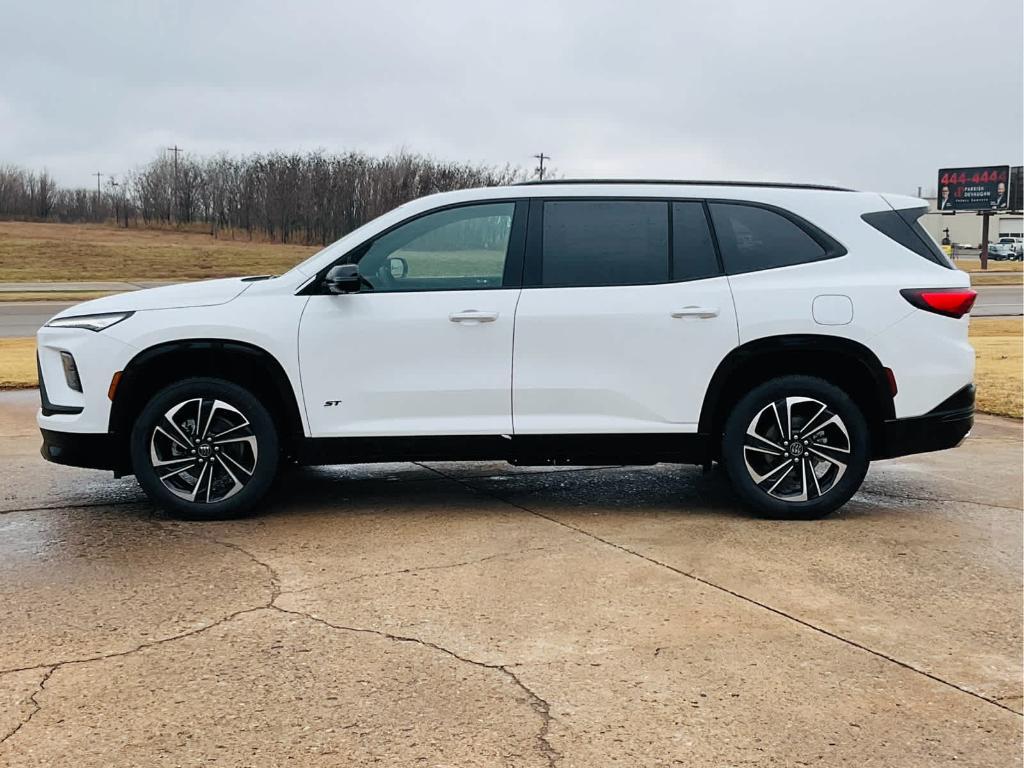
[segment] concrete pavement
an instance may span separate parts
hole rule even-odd
[[[32,336],[51,316],[74,304],[63,302],[33,302],[0,302],[0,337],[21,337]],[[977,317],[996,316],[1018,316],[1024,314],[1024,288],[1017,286],[982,286],[977,288],[979,295],[972,315]]]
[[[131,479],[43,463],[33,419],[38,394],[29,390],[0,396],[0,766],[219,765],[697,766],[748,765],[967,766],[1017,765],[1021,759],[1022,492],[1020,423],[983,416],[962,449],[874,464],[862,492],[837,517],[812,523],[763,522],[743,514],[720,477],[689,468],[516,469],[503,464],[400,464],[293,471],[259,519],[207,524],[179,523],[154,512]]]

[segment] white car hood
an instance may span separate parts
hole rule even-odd
[[[59,313],[56,317],[69,317],[100,313],[196,307],[223,304],[233,300],[254,283],[242,278],[220,279],[172,285],[123,293],[79,303]]]

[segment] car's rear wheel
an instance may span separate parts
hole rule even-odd
[[[152,500],[176,516],[192,519],[222,519],[249,514],[270,488],[278,466],[278,439],[273,419],[257,399],[241,386],[222,380],[209,378],[194,378],[169,386],[153,396],[140,413],[131,433],[131,452],[133,468],[142,487]]]
[[[867,424],[859,408],[843,390],[819,378],[795,375],[777,378],[762,384],[740,399],[726,421],[722,445],[722,458],[736,492],[748,506],[761,515],[782,519],[813,519],[829,514],[847,502],[862,484],[870,459],[870,444]]]

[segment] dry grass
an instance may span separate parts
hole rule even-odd
[[[1024,277],[1021,273],[1005,272],[993,272],[989,273],[974,273],[970,275],[970,279],[971,285],[975,287],[982,286],[989,286],[1012,285],[1020,286],[1024,285]]]
[[[981,411],[1016,418],[1024,417],[1024,338],[1022,334],[1024,318],[977,318],[970,321],[970,338],[976,352],[977,367],[975,379],[978,390],[977,408]]]
[[[43,301],[66,302],[77,302],[100,298],[111,295],[115,295],[115,292],[93,291],[78,292],[68,291],[48,291],[44,292],[20,291],[16,292],[0,291],[0,302],[32,302]]]
[[[987,272],[1012,272],[1020,273],[1024,272],[1024,262],[1016,261],[996,261],[989,258]],[[959,257],[954,262],[959,269],[966,271],[981,271],[980,258],[975,258]]]
[[[0,338],[0,389],[20,388],[37,386],[37,375],[35,359],[35,338]]]
[[[187,231],[152,229],[119,229],[112,226],[17,222],[0,222],[0,281],[35,281],[199,279],[254,274],[282,273],[319,249],[314,247],[216,239],[208,234]]]

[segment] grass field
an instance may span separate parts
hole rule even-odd
[[[996,261],[989,258],[987,271],[991,272],[1014,273],[1020,273],[1024,272],[1024,262],[1016,261]],[[972,258],[962,257],[955,260],[956,266],[965,271],[979,271],[981,267],[979,258]]]
[[[976,350],[977,362],[976,382],[978,389],[978,409],[984,412],[1022,419],[1022,400],[1024,396],[1024,344],[1024,318],[976,318],[970,322],[970,339]],[[37,386],[34,339],[0,339],[0,389]]]
[[[38,385],[35,357],[35,338],[0,338],[0,389],[34,387]]]
[[[70,291],[36,291],[0,291],[0,303],[5,302],[47,301],[60,302],[80,302],[112,295],[114,293],[101,291],[86,291],[82,292]]]
[[[120,229],[109,226],[19,222],[0,222],[0,281],[52,281],[197,279],[283,272],[315,252],[317,247],[287,245],[218,239],[203,233],[153,229]]]
[[[978,396],[977,406],[980,411],[1022,419],[1022,391],[1024,387],[1024,340],[1022,336],[1023,318],[978,318],[970,320],[970,340],[975,349],[977,362],[976,381]]]

